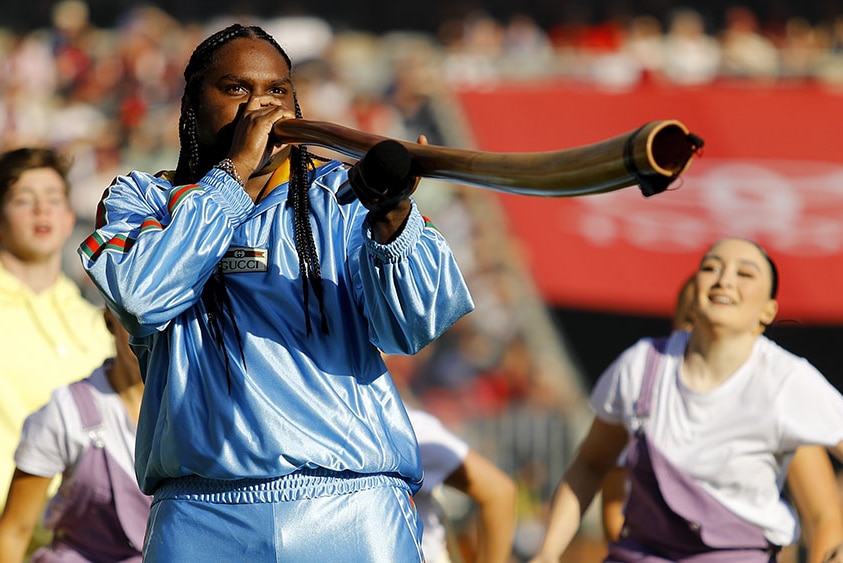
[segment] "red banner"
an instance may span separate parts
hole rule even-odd
[[[781,270],[780,319],[812,324],[843,323],[843,94],[812,86],[772,87],[720,84],[697,88],[649,86],[618,94],[589,87],[552,83],[460,91],[458,95],[479,151],[520,152],[555,150],[600,142],[654,120],[677,119],[706,141],[703,152],[669,191],[645,199],[636,186],[605,194],[573,198],[545,198],[500,194],[514,235],[520,238],[540,292],[548,302],[560,306],[634,314],[670,315],[678,285],[693,271],[704,249],[723,236],[743,236],[757,241],[769,251]]]

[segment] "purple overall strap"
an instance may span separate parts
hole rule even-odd
[[[620,558],[621,551],[631,549],[633,554],[643,551],[652,555],[651,546],[657,546],[661,558],[634,558],[635,561],[647,562],[669,560],[707,561],[712,559],[725,562],[767,562],[776,560],[761,528],[732,512],[700,486],[686,471],[677,467],[650,441],[643,428],[643,422],[651,414],[654,390],[664,370],[668,338],[652,339],[647,352],[640,393],[634,408],[638,426],[632,439],[627,458],[631,487],[626,509],[628,536],[613,548],[613,556]]]
[[[122,537],[115,536],[108,540],[108,547],[127,561],[140,561],[140,553],[144,539],[146,521],[149,513],[151,498],[145,495],[137,488],[137,484],[128,473],[122,470],[105,448],[104,443],[95,435],[91,435],[91,445],[101,451],[101,458],[90,458],[86,456],[85,461],[101,459],[103,464],[100,470],[110,485],[113,502],[111,508],[113,512],[111,518],[117,522],[128,543],[126,546]],[[84,429],[89,432],[102,425],[102,416],[95,399],[92,384],[85,379],[70,384],[69,388],[77,406]],[[113,535],[120,533],[110,528]],[[76,550],[81,546],[75,545]]]
[[[638,398],[635,403],[635,416],[640,419],[646,418],[650,413],[652,394],[653,389],[658,381],[668,340],[668,336],[651,340],[647,353],[641,390]]]
[[[83,425],[83,429],[88,430],[99,426],[102,421],[101,415],[95,401],[93,393],[90,384],[87,380],[81,380],[70,384],[69,388],[78,408]]]

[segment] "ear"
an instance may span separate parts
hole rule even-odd
[[[772,323],[776,316],[778,311],[778,304],[776,300],[770,298],[767,302],[762,309],[760,320],[761,324],[766,327]]]

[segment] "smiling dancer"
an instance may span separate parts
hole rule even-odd
[[[830,448],[837,457],[843,457],[843,398],[813,366],[763,336],[764,328],[774,320],[777,310],[778,272],[768,254],[752,241],[731,237],[714,244],[702,258],[694,281],[693,328],[674,332],[667,338],[643,339],[622,354],[600,377],[589,402],[597,413],[590,430],[555,493],[545,540],[533,562],[557,562],[579,528],[581,517],[628,441],[626,460],[630,489],[620,541],[609,543],[608,562],[659,563],[670,561],[740,563],[773,562],[780,547],[799,539],[798,517],[781,494],[788,467],[798,447],[812,444]]]

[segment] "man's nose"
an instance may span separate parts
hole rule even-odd
[[[258,101],[260,107],[265,107],[273,105],[273,100],[271,96],[266,94],[254,94],[254,99]]]

